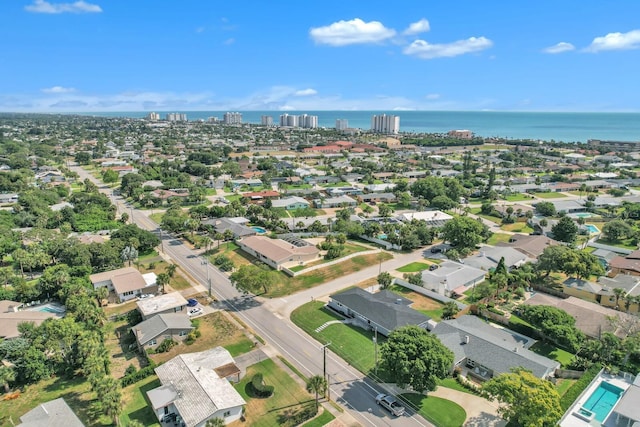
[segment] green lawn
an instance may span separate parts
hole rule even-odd
[[[304,427],[322,427],[330,422],[336,418],[332,413],[327,410],[323,410],[325,411],[319,416],[301,425]]]
[[[161,224],[163,216],[164,216],[164,212],[155,212],[157,213],[152,213],[149,217],[151,220],[158,224]]]
[[[487,244],[490,245],[495,245],[499,243],[503,243],[508,242],[511,237],[511,235],[510,234],[502,233],[493,233],[491,237],[487,240]]]
[[[502,218],[497,216],[488,215],[481,213],[481,208],[477,207],[479,208],[472,208],[470,212],[471,213],[487,220],[493,222],[497,224],[501,224]]]
[[[637,249],[637,245],[633,245],[632,243],[632,239],[623,240],[619,241],[614,241],[601,238],[596,241],[596,243],[599,243],[607,245],[614,246],[627,249],[631,249],[633,250]],[[598,227],[601,231],[603,229],[599,227]]]
[[[499,227],[503,230],[512,232],[528,234],[533,232],[534,230],[525,222],[514,222],[516,223],[508,224],[504,224]]]
[[[120,418],[120,425],[127,426],[132,420],[136,420],[145,426],[160,426],[156,416],[153,410],[149,405],[146,393],[150,390],[159,387],[161,384],[157,376],[153,375],[137,383],[131,385],[123,389],[123,409]]]
[[[536,353],[554,360],[561,363],[562,366],[565,367],[569,365],[573,359],[574,355],[564,350],[558,348],[546,342],[538,341],[534,345],[530,347],[530,350]]]
[[[245,415],[246,419],[245,426],[260,426],[269,427],[283,424],[281,418],[286,411],[299,409],[303,406],[309,404],[315,405],[314,399],[304,390],[284,371],[270,358],[249,367],[245,376],[238,384],[234,385],[235,388],[247,402]],[[257,373],[261,373],[265,384],[275,386],[273,396],[266,398],[255,397],[250,384],[251,379]]]
[[[558,379],[555,385],[556,390],[560,396],[561,398],[566,392],[577,380],[573,379],[572,379]]]
[[[324,302],[318,301],[312,301],[297,308],[291,315],[291,320],[311,336],[323,344],[332,343],[328,348],[362,372],[367,373],[373,369],[375,364],[375,349],[372,339],[374,333],[343,324],[332,324],[320,332],[315,331],[318,327],[331,320],[342,320],[343,318],[324,308]],[[379,342],[385,339],[382,335],[378,335]]]
[[[413,262],[409,264],[408,264],[397,269],[398,272],[407,273],[413,273],[422,271],[428,268],[429,268],[429,264],[428,264],[421,262]]]
[[[555,192],[536,192],[538,193],[533,193],[533,195],[539,198],[544,199],[548,199],[565,198],[568,196],[566,195],[561,193]]]
[[[464,387],[459,383],[457,382],[455,378],[447,377],[449,378],[442,379],[438,381],[438,386],[440,386],[452,389],[470,394],[476,395],[476,393],[474,393],[470,390]]]
[[[451,401],[433,396],[426,396],[414,393],[409,393],[398,396],[418,411],[423,417],[440,427],[458,427],[462,426],[466,419],[466,412],[461,406]]]
[[[527,201],[532,199],[531,195],[521,193],[517,193],[515,194],[511,194],[505,197],[504,200],[512,202],[523,201]]]

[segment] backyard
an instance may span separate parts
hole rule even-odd
[[[416,409],[421,415],[438,426],[455,427],[462,426],[466,419],[466,412],[461,406],[451,401],[433,396],[427,396],[420,394],[412,393],[409,393],[398,396],[403,400],[411,407]]]
[[[126,387],[122,390],[123,397],[122,402],[122,413],[120,416],[120,424],[127,427],[131,421],[136,420],[146,427],[155,427],[160,425],[152,409],[149,405],[146,393],[151,390],[162,385],[156,375],[152,375],[138,382]]]
[[[412,301],[411,308],[412,308],[428,316],[436,321],[442,320],[444,304],[438,301],[399,285],[392,285],[390,290]]]

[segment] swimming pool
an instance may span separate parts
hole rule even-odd
[[[603,381],[590,396],[582,407],[584,409],[595,414],[594,419],[600,422],[603,422],[609,414],[620,398],[624,390],[605,381]]]
[[[27,309],[27,310],[31,311],[35,311],[51,313],[56,314],[64,314],[67,310],[62,306],[58,304],[54,303],[46,303],[46,304],[35,306],[33,306]]]
[[[596,234],[594,233],[599,233],[600,231],[595,225],[591,224],[586,224],[585,227],[589,232],[589,233]]]
[[[253,226],[250,228],[254,230],[259,234],[264,234],[268,231],[262,227],[257,226]]]

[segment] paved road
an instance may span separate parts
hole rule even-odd
[[[233,287],[226,276],[209,264],[202,264],[201,258],[181,241],[163,233],[163,250],[170,258],[202,285],[209,289],[215,298],[223,302],[259,335],[274,347],[306,376],[323,374],[323,354],[322,347],[290,322],[288,318],[272,312],[259,298],[247,298]],[[367,426],[433,426],[423,418],[409,411],[405,416],[394,418],[375,404],[375,396],[381,389],[355,369],[328,350],[326,354],[326,366],[330,384],[330,398],[339,403],[361,424]],[[159,227],[143,213],[125,205],[122,200],[113,196],[111,190],[102,186],[100,182],[80,167],[71,167],[83,179],[88,178],[97,184],[105,194],[109,195],[118,206],[120,212],[128,211],[135,223],[142,228],[159,233]]]

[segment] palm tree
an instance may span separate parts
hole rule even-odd
[[[3,384],[6,393],[10,392],[9,383],[15,381],[16,377],[15,372],[12,367],[4,366],[0,366],[0,384]]]
[[[170,278],[173,278],[177,268],[177,265],[175,264],[169,264],[166,268],[166,272]]]
[[[306,387],[306,390],[311,393],[315,393],[316,409],[317,411],[319,404],[319,395],[324,395],[326,393],[328,386],[327,382],[325,378],[319,375],[316,375],[308,379]]]
[[[166,273],[161,273],[157,275],[156,282],[161,293],[164,293],[165,289],[165,286],[169,284],[170,280],[170,276]]]
[[[106,286],[102,286],[96,289],[96,297],[100,308],[101,307],[102,307],[103,300],[107,298],[109,293],[107,288]]]
[[[616,308],[620,307],[618,305],[620,298],[625,297],[623,296],[627,293],[626,292],[624,289],[620,288],[614,288],[613,291],[614,294],[616,299],[615,300],[615,308]]]

